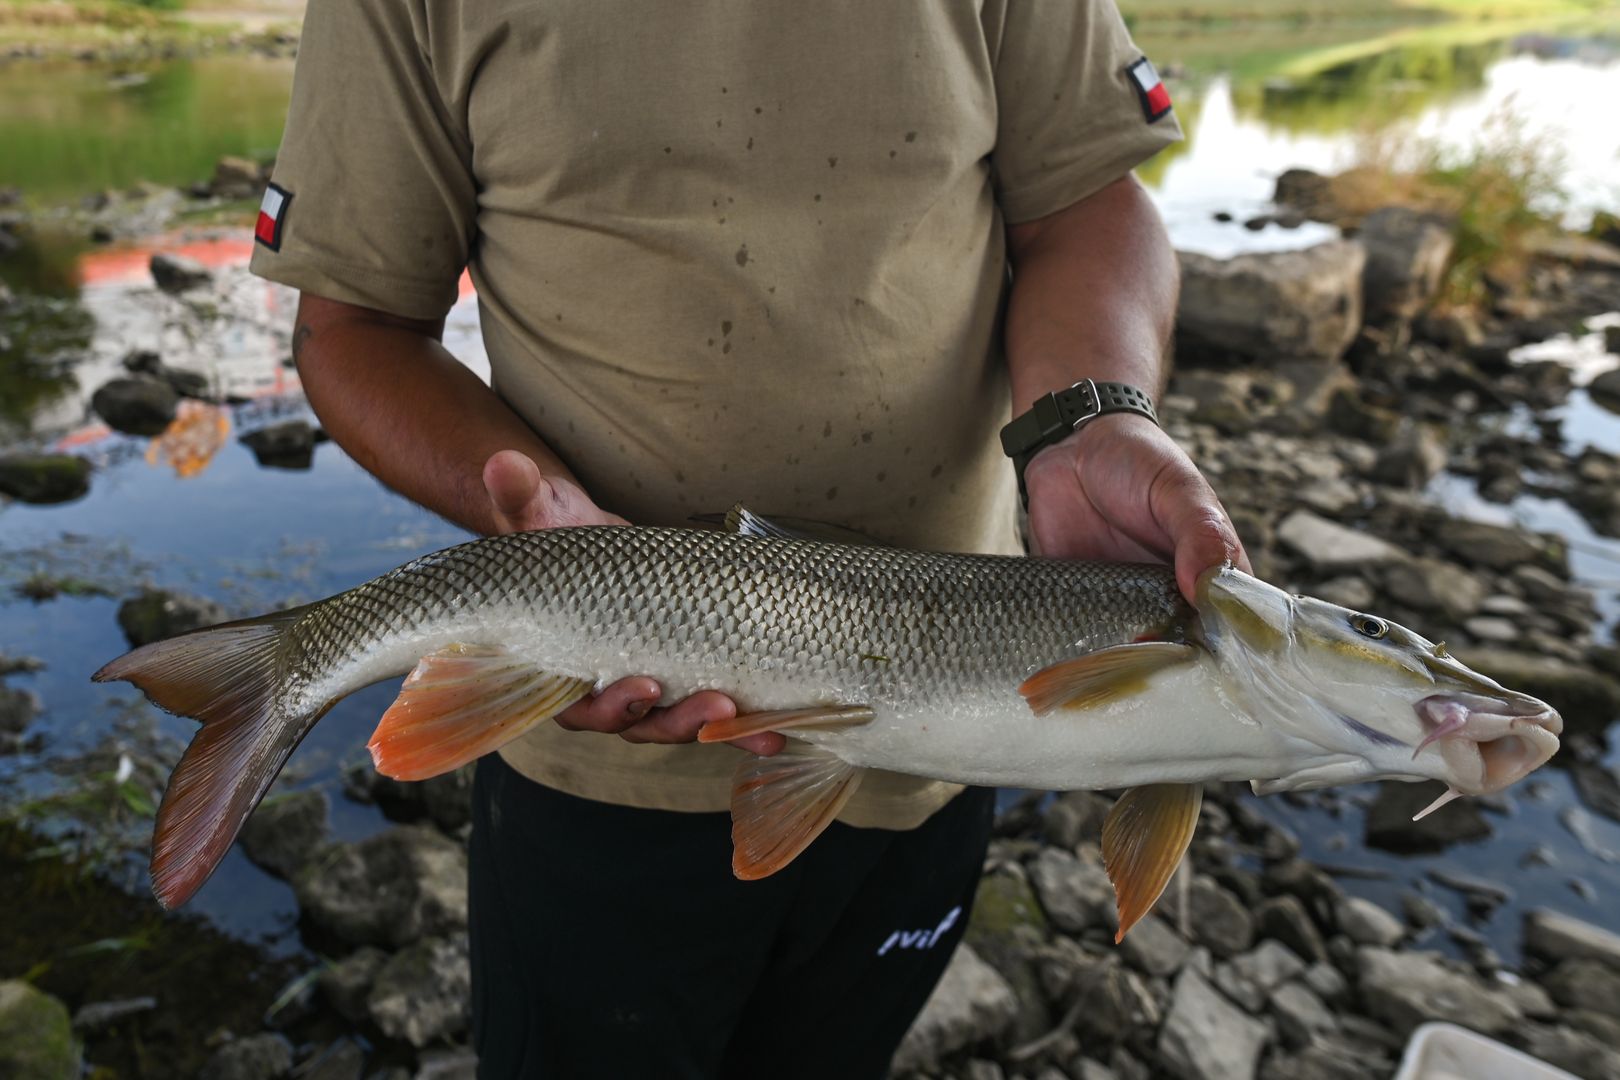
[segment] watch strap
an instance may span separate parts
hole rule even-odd
[[[1127,412],[1141,415],[1157,424],[1158,418],[1151,399],[1147,393],[1129,384],[1084,379],[1061,391],[1047,394],[1035,401],[1030,409],[1016,417],[1001,429],[1000,436],[1004,452],[1014,463],[1021,498],[1027,507],[1028,500],[1024,471],[1030,458],[1040,450],[1059,441],[1097,417],[1112,413]]]

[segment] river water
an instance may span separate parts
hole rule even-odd
[[[37,691],[45,706],[38,752],[0,759],[0,799],[10,804],[61,785],[42,761],[190,737],[190,725],[140,705],[124,686],[92,686],[87,673],[126,647],[114,617],[119,599],[141,582],[214,597],[237,616],[335,592],[464,534],[381,488],[331,443],[319,447],[309,470],[262,468],[236,438],[263,425],[309,414],[285,360],[292,296],[242,271],[249,247],[243,232],[192,232],[107,248],[67,242],[0,265],[11,286],[55,295],[53,311],[83,358],[67,375],[0,342],[0,442],[83,453],[97,465],[90,496],[65,506],[0,505],[0,653],[38,656],[46,669],[11,681]],[[1186,74],[1170,82],[1189,140],[1142,170],[1179,246],[1218,255],[1312,244],[1334,233],[1325,226],[1244,228],[1243,221],[1267,209],[1274,175],[1291,166],[1331,169],[1349,164],[1368,138],[1406,129],[1460,148],[1509,110],[1563,151],[1570,218],[1620,206],[1620,127],[1609,115],[1620,96],[1620,34],[1584,28],[1578,33],[1460,34],[1383,29],[1354,57],[1331,63],[1343,45],[1142,37],[1161,67]],[[206,178],[219,155],[273,153],[292,69],[285,60],[219,58],[117,67],[73,63],[0,65],[0,187],[15,185],[43,205],[146,181],[175,186]],[[1494,816],[1495,838],[1415,861],[1363,848],[1357,806],[1337,817],[1270,799],[1263,805],[1302,836],[1307,855],[1358,870],[1346,887],[1389,904],[1431,867],[1500,878],[1535,846],[1550,849],[1558,870],[1515,881],[1519,894],[1483,928],[1506,954],[1515,950],[1520,909],[1544,903],[1620,930],[1620,868],[1588,854],[1557,819],[1575,801],[1566,773],[1546,769],[1534,793]],[[206,372],[242,403],[198,415],[188,433],[161,444],[111,433],[88,412],[88,397],[133,349],[156,349],[169,363]],[[302,956],[291,890],[234,852],[191,909],[216,926],[282,957]],[[363,743],[394,690],[379,685],[339,703],[292,759],[290,782],[339,790],[339,765],[363,759]],[[151,288],[145,259],[155,249],[182,250],[213,265],[225,287],[217,310],[201,313]],[[1620,550],[1589,533],[1567,509],[1524,500],[1500,512],[1573,532],[1590,550],[1575,565],[1614,614]],[[1578,393],[1569,406],[1572,435],[1620,453],[1620,422]],[[478,343],[476,300],[466,288],[450,319],[446,342],[476,370],[486,370]],[[354,839],[385,826],[374,809],[334,796],[334,828]],[[80,582],[79,593],[37,603],[15,597],[9,587],[37,574]],[[1599,819],[1598,839],[1620,851],[1620,825]],[[115,859],[109,871],[139,888],[138,867]],[[113,784],[106,774],[77,774],[71,784]],[[1592,886],[1595,901],[1571,891],[1572,876]],[[1588,366],[1614,366],[1600,348]]]

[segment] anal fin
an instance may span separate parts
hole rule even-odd
[[[590,691],[592,681],[538,670],[502,647],[453,644],[423,657],[405,680],[398,697],[382,717],[368,745],[378,772],[398,780],[420,780],[445,773],[496,749],[553,716]]]
[[[697,741],[707,743],[727,741],[764,732],[789,732],[796,729],[831,730],[870,723],[875,717],[874,709],[865,705],[834,705],[745,713],[729,719],[710,722],[698,731]]]
[[[1179,866],[1196,828],[1202,800],[1202,784],[1155,784],[1131,789],[1117,801],[1103,824],[1102,851],[1105,867],[1115,889],[1119,920],[1116,943],[1152,908]]]
[[[743,880],[754,880],[774,874],[794,859],[830,824],[857,788],[863,771],[820,749],[809,746],[792,746],[773,756],[753,758],[742,763],[735,772],[731,801],[734,875]]]
[[[1162,669],[1193,660],[1198,650],[1190,645],[1165,642],[1140,642],[1105,648],[1049,666],[1029,677],[1018,689],[1038,716],[1059,708],[1080,709],[1096,706],[1131,695],[1144,687],[1148,678]]]

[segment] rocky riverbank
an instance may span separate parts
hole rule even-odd
[[[1344,846],[1423,854],[1490,839],[1548,794],[1536,779],[1495,799],[1458,802],[1415,825],[1408,818],[1434,794],[1424,785],[1373,785],[1258,800],[1239,787],[1211,791],[1184,876],[1120,947],[1113,946],[1113,901],[1096,846],[1108,794],[1030,795],[1004,809],[965,946],[896,1060],[896,1075],[974,1080],[1134,1080],[1145,1077],[1347,1079],[1391,1074],[1406,1038],[1422,1021],[1448,1020],[1509,1041],[1582,1077],[1620,1077],[1619,945],[1610,896],[1586,878],[1616,859],[1599,827],[1620,819],[1620,779],[1607,742],[1620,706],[1620,656],[1606,624],[1620,614],[1613,588],[1583,584],[1568,536],[1458,514],[1524,503],[1566,506],[1598,536],[1620,536],[1620,459],[1564,425],[1572,401],[1600,401],[1603,379],[1520,351],[1563,334],[1612,353],[1620,304],[1620,249],[1593,237],[1549,237],[1483,308],[1440,310],[1433,305],[1450,248],[1443,220],[1391,207],[1346,223],[1352,235],[1308,250],[1213,259],[1185,254],[1178,371],[1162,407],[1164,422],[1217,484],[1260,575],[1281,585],[1391,617],[1448,646],[1469,664],[1555,703],[1569,724],[1557,766],[1571,773],[1577,799],[1558,812],[1586,861],[1559,860],[1544,848],[1504,850],[1492,873],[1462,874],[1414,861],[1379,904],[1357,893],[1362,871],[1291,821],[1360,822]],[[469,788],[466,772],[418,785],[394,784],[362,769],[323,787],[292,783],[267,799],[242,833],[242,851],[296,895],[305,957],[268,987],[240,988],[216,1015],[170,986],[64,981],[29,967],[48,958],[7,954],[0,987],[0,1073],[56,1077],[70,1062],[129,1063],[140,1045],[175,1048],[143,1073],[238,1079],[469,1076],[465,863]],[[145,437],[208,434],[187,405],[230,410],[233,400],[183,356],[131,350],[121,371],[87,392],[85,407],[114,429]],[[139,590],[107,573],[66,585],[122,596],[119,623],[133,644],[232,615],[202,598]],[[0,451],[0,492],[29,502],[73,501],[101,481],[70,447]],[[176,316],[230,322],[234,274],[166,258],[152,263],[151,299],[186,297]],[[171,748],[125,740],[93,766],[117,781],[123,823],[141,836]],[[38,735],[52,703],[31,690],[29,663],[0,662],[0,755],[49,754]],[[178,208],[251,198],[264,172],[250,162],[223,169],[205,189],[162,196]],[[259,436],[260,461],[308,461],[319,433],[297,424]],[[391,824],[361,841],[335,839],[336,800],[374,804]],[[5,1032],[49,1029],[59,1054],[25,1074]],[[1522,874],[1557,883],[1559,904],[1521,909]],[[58,220],[75,228],[123,230],[105,206]],[[21,298],[0,293],[0,337]],[[43,597],[49,580],[8,585]],[[14,211],[12,232],[39,224]],[[61,996],[53,1005],[23,981]]]

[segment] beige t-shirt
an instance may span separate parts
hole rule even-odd
[[[255,273],[325,297],[416,318],[439,318],[454,301],[459,271],[471,268],[496,389],[568,464],[600,505],[639,524],[678,524],[741,501],[757,510],[836,522],[901,546],[1016,553],[1014,477],[996,436],[1011,411],[1000,342],[1005,223],[1037,219],[1085,198],[1180,136],[1173,115],[1155,119],[1131,67],[1139,57],[1111,0],[624,2],[613,0],[310,0],[275,184],[282,193],[251,263]],[[524,774],[576,795],[638,807],[724,810],[739,751],[726,746],[644,746],[547,724],[501,751]],[[896,774],[869,775],[841,818],[856,825],[913,828],[947,800],[956,787]]]

